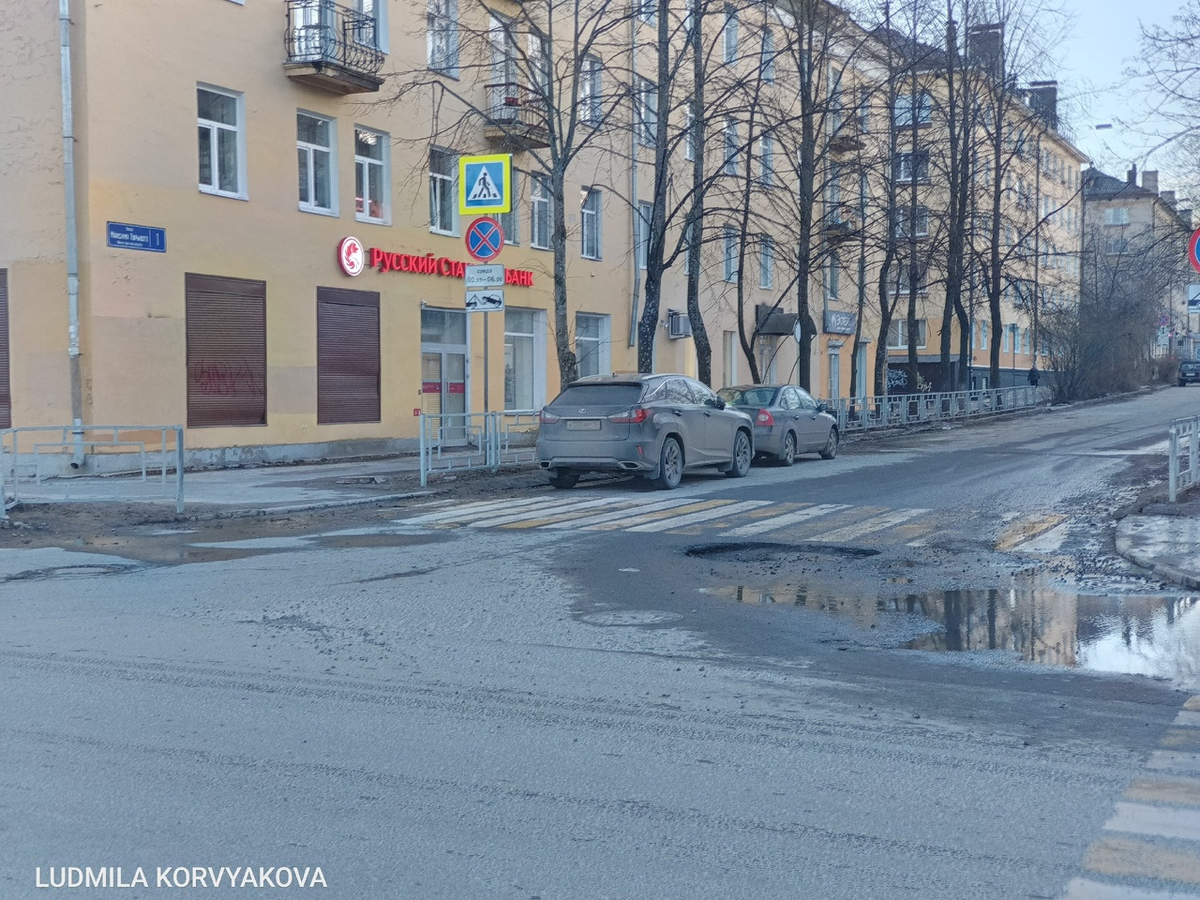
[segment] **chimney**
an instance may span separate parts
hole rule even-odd
[[[997,78],[1001,77],[1003,62],[1003,24],[984,24],[969,27],[968,52],[972,63]]]
[[[1160,192],[1160,197],[1166,205],[1173,209],[1176,207],[1176,193],[1172,190],[1164,190]]]
[[[1039,116],[1048,127],[1056,129],[1058,124],[1057,113],[1057,81],[1039,81],[1030,83],[1029,92],[1029,104],[1034,113]]]
[[[1188,228],[1192,227],[1192,208],[1185,208],[1178,211],[1178,217]]]
[[[1134,163],[1128,171],[1127,169],[1127,184],[1133,186],[1137,187],[1137,167]]]
[[[1156,195],[1158,194],[1158,174],[1157,170],[1145,170],[1142,176],[1142,185],[1145,190]]]

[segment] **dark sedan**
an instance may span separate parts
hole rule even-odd
[[[744,385],[724,388],[717,393],[727,404],[746,411],[754,420],[754,436],[756,452],[774,459],[783,465],[792,465],[797,454],[815,452],[825,459],[834,459],[839,443],[837,420],[826,408],[805,391],[795,385]]]
[[[748,473],[754,452],[752,422],[745,413],[731,408],[708,387],[683,375],[657,374],[590,376],[571,383],[541,413],[536,455],[540,466],[548,472],[554,487],[572,488],[582,473],[590,471],[621,471],[639,474],[667,490],[678,485],[685,470],[713,466],[733,477],[744,477]]]
[[[1200,360],[1182,360],[1179,365],[1178,374],[1178,382],[1179,386],[1185,386],[1190,383],[1196,382],[1200,383]]]

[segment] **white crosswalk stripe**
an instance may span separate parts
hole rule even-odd
[[[500,509],[511,509],[530,506],[545,502],[545,498],[535,498],[523,500],[502,500],[464,504],[448,510],[443,510],[415,517],[395,520],[396,524],[414,525],[419,524],[432,524],[446,521],[465,520],[469,519],[474,515]]]
[[[658,522],[643,524],[625,529],[631,532],[659,532],[687,526],[704,521],[744,512],[770,504],[771,501],[743,501],[678,517],[674,517]]]
[[[846,526],[809,539],[818,542],[845,542],[857,539],[865,535],[897,525],[928,512],[928,509],[918,508],[909,508],[890,511],[855,524]]]
[[[825,515],[850,508],[849,504],[822,504],[812,506],[793,512],[770,518],[763,519],[747,525],[737,527],[721,533],[721,537],[745,537],[761,534],[783,528]]]
[[[1111,885],[1080,878],[1070,881],[1064,900],[1200,900],[1200,894],[1190,892],[1143,890],[1129,887],[1125,885]]]
[[[500,515],[487,517],[469,522],[470,527],[496,527],[502,525],[554,516],[564,513],[589,510],[599,507],[609,507],[623,502],[624,498],[616,497],[607,497],[591,500],[582,500],[571,503],[563,503],[559,501],[548,501],[538,506],[524,509],[516,513],[506,512]]]
[[[1200,809],[1185,809],[1155,806],[1140,803],[1118,802],[1115,807],[1115,814],[1104,826],[1106,830],[1145,834],[1174,838],[1200,840]]]
[[[612,512],[587,516],[583,518],[541,525],[537,527],[548,529],[564,529],[579,528],[618,521],[627,518],[634,509],[639,513],[645,513],[680,507],[694,503],[691,498],[674,498],[650,503],[640,503]]]

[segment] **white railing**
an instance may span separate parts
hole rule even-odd
[[[841,433],[981,417],[1035,407],[1038,402],[1037,388],[1033,386],[1018,386],[1005,388],[952,392],[938,392],[827,400],[822,401],[837,418]]]
[[[15,427],[0,431],[0,518],[5,518],[7,510],[23,500],[37,502],[124,501],[147,498],[157,499],[174,493],[177,513],[184,512],[183,425],[66,426]],[[149,478],[150,472],[158,472],[158,479]]]
[[[1200,447],[1200,417],[1174,419],[1169,425],[1169,500],[1175,502],[1180,492],[1199,483],[1200,466],[1198,462]]]
[[[535,410],[509,410],[484,413],[466,413],[433,415],[421,414],[419,444],[420,466],[420,484],[425,487],[430,472],[477,469],[497,470],[502,466],[517,465],[534,462],[539,413]]]

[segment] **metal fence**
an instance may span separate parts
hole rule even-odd
[[[122,501],[169,497],[174,494],[177,512],[184,512],[183,426],[138,425],[36,426],[0,430],[0,518],[6,518],[7,510],[22,500],[39,502]]]
[[[838,420],[840,433],[897,427],[917,424],[975,418],[1034,407],[1038,402],[1037,388],[1033,386],[1011,387],[981,390],[894,395],[878,397],[844,398],[823,401]]]
[[[1200,483],[1200,466],[1198,466],[1198,451],[1200,451],[1200,416],[1172,420],[1169,427],[1169,500],[1175,502],[1179,492]]]
[[[535,410],[510,410],[484,413],[461,414],[420,415],[420,484],[425,487],[430,472],[477,469],[497,470],[503,466],[534,462],[539,413]]]

